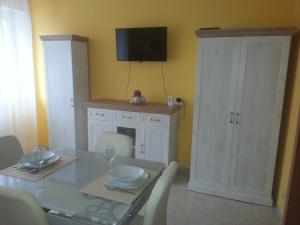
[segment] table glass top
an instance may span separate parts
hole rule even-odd
[[[34,182],[24,180],[7,176],[0,175],[0,185],[3,186],[19,189],[26,190],[32,193],[38,200],[44,209],[50,209],[59,212],[62,216],[70,217],[75,220],[81,220],[93,224],[108,224],[106,225],[120,224],[120,222],[124,217],[130,213],[131,205],[121,203],[104,199],[89,195],[80,193],[79,190],[107,171],[109,167],[109,163],[104,158],[102,153],[83,151],[78,150],[78,151],[63,149],[56,149],[54,150],[57,154],[66,155],[75,155],[79,157],[79,159],[60,169],[38,181]],[[133,165],[148,169],[160,171],[164,168],[163,164],[149,161],[132,159],[122,157],[118,157],[113,161],[114,165]]]

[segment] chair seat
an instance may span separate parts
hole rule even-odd
[[[168,198],[170,190],[171,185],[173,182],[175,176],[178,169],[178,163],[174,161],[169,164],[169,165],[158,180],[154,187],[145,207],[145,213],[144,217],[137,215],[132,222],[131,225],[167,225],[167,208]]]
[[[132,157],[133,145],[133,141],[131,137],[127,135],[121,134],[114,132],[101,132],[98,136],[97,138],[95,151],[104,153],[105,149],[109,146],[112,146],[115,150],[117,155],[127,157]]]
[[[139,215],[137,215],[132,221],[130,224],[131,225],[143,225],[143,223],[144,217]]]
[[[39,203],[36,199],[31,193],[24,191],[8,188],[0,187],[0,224],[7,225],[49,225],[45,214]]]
[[[8,135],[10,136],[4,136],[0,137],[0,170],[8,167],[16,163],[22,157],[23,153],[24,155],[21,145],[16,137],[14,136]]]

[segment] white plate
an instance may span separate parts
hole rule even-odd
[[[145,173],[140,178],[133,182],[128,182],[112,181],[108,179],[106,179],[106,182],[109,186],[118,188],[129,189],[136,189],[140,187],[146,182],[149,177],[149,175]]]
[[[38,164],[40,162],[47,161],[56,156],[56,154],[50,151],[35,151],[37,152],[33,152],[23,155],[20,161],[21,162],[25,162],[34,164]]]
[[[140,178],[145,174],[145,170],[142,168],[137,167],[133,166],[125,165],[121,165],[113,168],[110,175],[108,176],[110,181],[126,182],[128,183],[136,181]]]
[[[19,161],[19,164],[29,169],[37,169],[46,167],[54,163],[60,159],[60,156],[55,154],[55,155],[44,163],[43,162],[40,166],[38,162],[33,163],[24,161]]]

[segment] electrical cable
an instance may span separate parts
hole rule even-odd
[[[128,89],[131,77],[131,61],[129,61],[128,76],[126,87],[125,93],[126,97],[127,99],[128,97]]]
[[[167,96],[167,91],[165,85],[165,78],[163,70],[163,61],[161,64],[161,72],[163,84],[163,89],[165,96],[166,99],[168,95]]]

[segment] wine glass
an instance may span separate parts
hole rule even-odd
[[[43,163],[44,162],[41,157],[43,151],[49,150],[44,146],[38,146],[34,148],[33,149],[34,159],[37,163],[39,168],[32,170],[33,173],[40,173],[42,169]],[[45,189],[44,182],[44,178],[42,177],[41,176],[40,181],[39,187],[35,192],[35,196],[39,199],[41,199],[44,195]]]
[[[42,160],[41,155],[42,157],[42,152],[48,150],[46,146],[39,145],[39,146],[33,148],[32,153],[33,151],[34,157],[34,161],[37,162],[39,167],[37,172],[41,171],[42,169],[42,165],[43,167],[44,160]]]
[[[114,147],[110,145],[107,145],[104,150],[104,157],[108,162],[109,160],[109,174],[111,174],[112,166],[112,162],[114,159],[116,155],[116,152]]]

